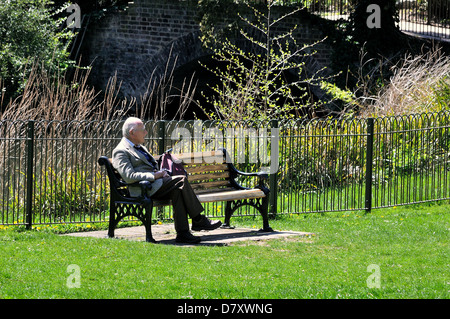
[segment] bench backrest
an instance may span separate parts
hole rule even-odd
[[[173,154],[174,157],[182,161],[188,174],[188,179],[192,187],[196,194],[224,191],[233,189],[232,185],[233,181],[230,175],[230,170],[226,160],[226,152],[220,151]],[[99,160],[99,165],[105,165],[111,186],[123,196],[129,196],[124,182],[117,171],[113,167],[111,163],[111,159],[103,155]],[[157,162],[160,156],[154,156]]]
[[[112,165],[112,159],[105,156],[101,156],[98,161],[99,165],[104,166],[105,166],[111,187],[112,192],[116,192],[120,195],[122,196],[129,197],[129,192],[127,186],[127,185],[123,180],[120,175],[117,171]]]
[[[188,179],[192,187],[196,194],[200,194],[208,192],[225,191],[223,190],[232,189],[229,166],[228,166],[224,152],[221,150],[216,151],[200,152],[175,154],[172,155],[182,162],[188,174]]]

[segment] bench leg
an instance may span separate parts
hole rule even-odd
[[[114,238],[114,230],[115,228],[114,223],[111,219],[109,222],[108,237],[110,238]]]
[[[268,215],[268,209],[269,199],[267,195],[266,197],[262,198],[262,203],[260,207],[259,206],[259,210],[262,216],[263,220],[263,228],[259,230],[261,231],[264,232],[273,232],[273,229],[269,226]]]
[[[234,211],[232,209],[232,203],[231,201],[227,201],[226,204],[225,213],[225,217],[224,222],[221,226],[221,228],[228,229],[233,229],[235,228],[230,225],[230,219]]]
[[[146,242],[156,243],[152,235],[151,227],[152,219],[152,212],[153,206],[152,204],[148,204],[144,206],[145,212],[143,223],[145,227],[146,231]]]
[[[110,215],[108,231],[108,237],[110,238],[114,238],[114,231],[117,224],[117,222],[115,218],[116,214],[116,208],[114,202],[111,202],[110,205]]]
[[[110,205],[110,217],[108,231],[108,238],[114,238],[115,229],[119,221],[126,216],[134,216],[138,218],[142,222],[145,227],[146,233],[146,241],[154,243],[156,242],[153,237],[151,232],[152,212],[153,207],[152,203],[143,206],[144,213],[136,210],[136,209],[131,213],[124,213],[121,209],[132,209],[127,206],[127,208],[121,207],[119,208],[120,212],[119,213],[116,206],[113,202]]]
[[[269,200],[267,195],[266,197],[259,199],[252,199],[233,201],[227,201],[226,205],[225,214],[225,218],[222,228],[235,228],[230,225],[230,219],[235,210],[245,205],[249,205],[256,208],[260,213],[263,219],[263,228],[259,231],[268,232],[272,232],[273,230],[269,225],[268,212],[268,208]]]

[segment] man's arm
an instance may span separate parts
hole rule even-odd
[[[124,150],[114,150],[113,155],[113,159],[112,163],[122,177],[126,183],[132,183],[142,181],[148,181],[152,182],[155,181],[156,177],[154,173],[149,171],[147,172],[140,172],[136,171],[131,162],[129,153]]]
[[[167,171],[146,172],[142,172],[136,171],[131,162],[129,153],[124,150],[114,150],[113,155],[113,159],[112,163],[114,168],[116,168],[119,173],[122,177],[126,183],[132,183],[142,181],[148,181],[152,182],[158,179],[163,177],[168,176]]]

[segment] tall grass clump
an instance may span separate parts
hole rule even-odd
[[[30,130],[30,123],[33,123],[34,148],[33,167],[33,209],[36,215],[34,222],[42,223],[69,220],[74,221],[89,214],[92,221],[108,207],[107,180],[97,162],[99,156],[111,154],[121,137],[121,121],[130,115],[157,120],[164,118],[171,99],[179,98],[181,106],[176,116],[184,116],[196,86],[193,81],[186,80],[179,92],[173,93],[173,70],[168,65],[162,78],[150,76],[148,90],[143,96],[129,99],[119,97],[121,84],[115,76],[111,77],[104,92],[96,90],[88,81],[91,69],[78,66],[68,72],[52,72],[36,60],[26,81],[22,92],[18,97],[7,100],[4,93],[0,98],[0,105],[4,106],[0,114],[0,207],[0,223],[10,223],[25,219],[19,217],[24,213],[25,205],[27,179],[29,179],[28,157],[29,145],[27,141]],[[149,129],[150,140],[157,132],[153,127]],[[0,91],[5,92],[9,87],[2,87],[2,80],[0,76]]]
[[[364,99],[364,101],[371,101],[363,104],[359,115],[364,118],[369,117],[376,117],[393,116],[414,114],[430,112],[437,112],[449,109],[450,97],[450,57],[445,55],[439,50],[434,50],[422,55],[416,56],[406,56],[404,60],[397,66],[393,68],[394,74],[387,85],[383,86],[374,96]]]
[[[133,104],[128,101],[117,101],[118,92],[116,83],[117,79],[114,77],[110,79],[106,92],[103,97],[92,87],[88,85],[88,80],[90,72],[90,68],[76,68],[72,80],[67,80],[66,74],[53,74],[41,66],[39,62],[35,62],[28,78],[25,83],[23,93],[15,99],[11,99],[6,105],[4,110],[0,115],[0,120],[54,120],[58,121],[65,120],[80,120],[111,119],[120,118],[124,113]]]
[[[168,105],[175,99],[179,100],[179,108],[174,117],[183,118],[190,104],[195,103],[194,98],[196,83],[193,76],[185,78],[180,88],[176,88],[173,83],[175,67],[177,63],[177,57],[170,52],[169,58],[166,62],[164,74],[159,77],[153,73],[149,75],[146,92],[137,97],[121,98],[121,83],[118,79],[116,74],[110,78],[104,91],[98,90],[88,83],[92,67],[83,67],[79,65],[63,72],[49,70],[38,59],[33,62],[29,75],[24,81],[24,87],[22,93],[14,99],[5,100],[8,89],[0,74],[0,91],[6,93],[0,96],[0,120],[17,120],[88,121],[108,121],[124,119],[127,114],[154,120],[166,120]]]

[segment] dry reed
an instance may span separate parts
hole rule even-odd
[[[87,82],[92,69],[76,67],[72,79],[68,82],[66,74],[50,75],[38,62],[34,63],[21,95],[15,99],[7,102],[2,113],[0,107],[0,120],[54,120],[58,121],[69,120],[120,120],[130,115],[157,120],[166,119],[167,113],[166,108],[173,99],[179,99],[179,106],[174,118],[182,119],[188,108],[194,102],[194,95],[196,88],[193,75],[189,78],[184,80],[181,88],[173,88],[173,76],[177,59],[172,63],[170,55],[164,73],[161,77],[156,77],[153,72],[148,80],[147,91],[139,97],[119,98],[121,83],[117,80],[117,73],[109,79],[105,92],[97,91]],[[5,91],[0,77],[0,90]],[[2,106],[5,101],[0,100]]]
[[[361,111],[360,117],[377,117],[413,114],[428,112],[440,111],[444,109],[448,109],[449,104],[448,97],[450,97],[448,91],[450,87],[450,57],[445,55],[439,50],[430,51],[432,52],[417,56],[406,56],[402,63],[398,66],[393,68],[394,74],[387,85],[380,90],[377,95],[365,99],[366,104]]]

